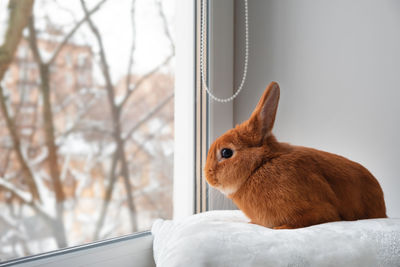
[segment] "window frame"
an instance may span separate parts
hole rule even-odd
[[[196,166],[195,162],[196,156],[196,139],[198,127],[196,129],[196,109],[197,101],[196,96],[197,86],[196,82],[197,72],[197,56],[196,52],[197,46],[197,6],[198,0],[193,0],[189,1],[181,1],[177,2],[176,11],[176,65],[180,67],[176,69],[175,89],[174,126],[175,140],[179,140],[179,142],[174,142],[174,166],[173,189],[173,219],[179,219],[194,214],[196,210]]]
[[[0,267],[16,266],[21,267],[48,266],[66,267],[75,266],[79,263],[88,266],[105,267],[110,265],[109,261],[119,261],[120,266],[131,266],[132,258],[138,263],[143,263],[147,266],[155,266],[153,255],[152,245],[153,237],[149,231],[145,231],[123,236],[70,247],[48,252],[9,260],[3,263],[0,262]]]
[[[175,138],[180,142],[175,142],[173,192],[173,218],[179,218],[194,214],[196,205],[195,196],[195,176],[196,131],[196,93],[198,89],[196,85],[197,57],[196,51],[197,47],[197,6],[198,0],[182,1],[176,4],[176,65],[181,66],[175,70],[175,109],[174,114]],[[118,259],[120,266],[131,266],[133,260],[141,266],[155,266],[152,247],[153,236],[150,231],[144,231],[122,236],[37,254],[8,260],[0,263],[0,267],[13,266],[31,267],[36,266],[71,266],[72,262],[99,267],[107,266],[120,255],[126,256],[126,260]],[[126,254],[126,247],[131,252]],[[99,255],[102,260],[93,255]],[[188,153],[188,149],[194,153]],[[179,133],[176,129],[180,129]]]
[[[195,140],[196,144],[195,149],[195,213],[199,213],[207,211],[209,209],[208,196],[209,188],[204,176],[203,170],[206,160],[208,145],[208,136],[209,122],[208,118],[209,112],[209,99],[202,82],[201,73],[200,57],[201,49],[201,44],[202,6],[204,2],[207,11],[208,9],[208,0],[196,0],[196,77],[196,85],[195,126]],[[203,58],[203,63],[206,67],[205,79],[209,82],[208,75],[209,77],[208,53],[209,55],[208,36],[209,31],[208,26],[208,19],[209,12],[206,12],[206,18],[204,26],[206,27],[206,35],[203,36],[205,44]]]
[[[235,84],[234,80],[235,62],[234,58],[235,50],[235,36],[234,32],[235,26],[235,1],[229,0],[220,0],[216,1],[204,0],[197,0],[197,7],[198,25],[197,29],[198,33],[197,50],[198,58],[200,53],[201,9],[201,5],[204,1],[207,18],[205,22],[206,31],[204,53],[203,61],[207,67],[206,74],[206,78],[209,88],[216,96],[224,98],[231,96],[234,92],[234,88]],[[198,59],[197,69],[197,103],[202,106],[197,108],[197,114],[196,119],[201,121],[196,123],[200,129],[196,128],[197,137],[196,170],[196,213],[209,210],[236,209],[236,207],[231,200],[226,197],[216,189],[209,187],[205,180],[203,171],[209,146],[216,138],[233,127],[234,116],[233,111],[234,101],[226,103],[220,103],[213,100],[206,93],[201,80]]]

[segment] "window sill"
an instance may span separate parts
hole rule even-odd
[[[68,248],[32,256],[25,257],[1,263],[0,267],[11,266],[25,267],[44,266],[55,266],[59,267],[78,266],[94,266],[99,267],[114,266],[119,267],[132,266],[133,261],[136,266],[155,266],[153,255],[153,237],[149,231],[116,238]]]

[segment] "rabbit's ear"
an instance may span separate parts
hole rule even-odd
[[[261,97],[256,107],[248,121],[248,122],[254,130],[259,131],[260,137],[263,138],[267,137],[270,134],[273,127],[278,106],[279,99],[280,95],[280,90],[279,85],[275,82],[271,82]]]

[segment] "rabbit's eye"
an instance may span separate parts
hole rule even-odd
[[[221,154],[222,158],[229,158],[233,155],[233,151],[231,149],[227,148],[224,148],[221,150]]]

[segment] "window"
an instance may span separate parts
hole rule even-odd
[[[69,73],[65,73],[65,79],[64,83],[66,87],[70,88],[72,86],[73,82],[72,75]]]
[[[17,51],[17,57],[18,57],[22,60],[26,59],[26,58],[28,54],[28,47],[25,45],[20,45],[19,49]]]
[[[87,1],[87,6],[76,0],[67,2],[38,0],[34,6],[34,31],[26,31],[26,37],[35,36],[37,48],[30,46],[27,61],[35,68],[33,80],[39,80],[38,85],[33,85],[23,103],[18,91],[13,89],[18,83],[18,76],[5,89],[11,94],[7,99],[8,113],[1,116],[3,126],[8,119],[16,129],[3,129],[0,133],[1,150],[0,157],[0,257],[3,261],[147,230],[156,218],[172,218],[176,202],[184,210],[188,202],[192,211],[192,201],[181,202],[173,197],[174,169],[180,163],[174,163],[174,135],[179,135],[175,128],[175,118],[185,114],[187,120],[192,112],[174,113],[174,100],[190,109],[193,101],[188,101],[183,91],[175,97],[175,61],[188,60],[181,56],[175,60],[175,37],[173,24],[175,17],[175,0],[97,1]],[[74,28],[88,13],[89,17],[73,34],[70,39],[65,39]],[[84,82],[85,87],[73,86],[75,80],[92,82]],[[29,116],[18,116],[18,112],[27,111],[29,106]],[[193,122],[184,127],[193,132]],[[17,62],[13,62],[10,68],[18,68]],[[32,57],[34,53],[40,54],[40,58]],[[186,152],[194,150],[186,146]]]
[[[64,60],[66,67],[72,67],[72,54],[71,52],[67,52],[64,56]]]
[[[89,57],[85,54],[79,54],[78,56],[77,63],[79,67],[85,67],[85,66],[87,63],[87,57]]]

